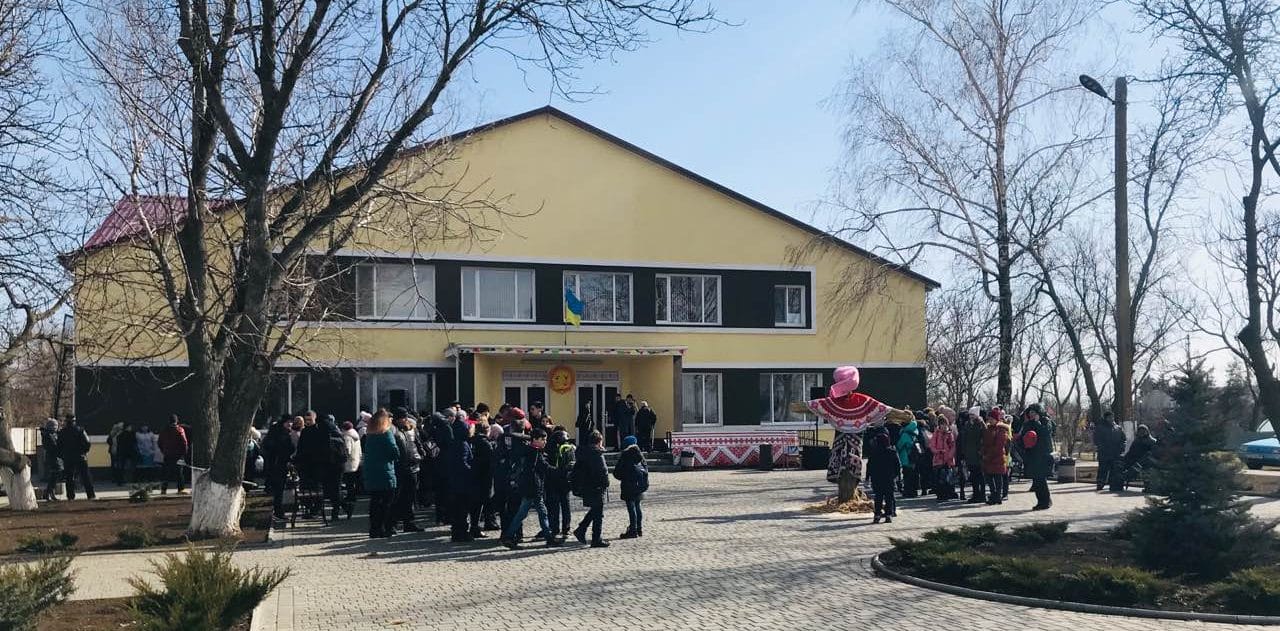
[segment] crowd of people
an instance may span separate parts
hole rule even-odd
[[[939,502],[953,501],[999,505],[1008,500],[1011,479],[1014,472],[1031,479],[1036,501],[1031,510],[1047,510],[1053,506],[1048,480],[1054,473],[1056,461],[1053,448],[1056,424],[1040,403],[1028,405],[1019,414],[1009,414],[1000,406],[985,408],[978,406],[957,412],[946,405],[914,412],[914,419],[904,424],[888,424],[865,432],[862,447],[867,461],[867,482],[873,496],[873,523],[890,522],[897,516],[897,497],[913,498],[933,494]],[[1126,436],[1109,411],[1093,430],[1099,465],[1097,489],[1123,490],[1125,482],[1149,465],[1157,441],[1146,425],[1139,425],[1132,445],[1125,451]]]
[[[539,529],[532,539],[553,547],[563,545],[571,533],[580,542],[597,548],[609,546],[602,533],[605,495],[610,486],[603,436],[590,416],[578,419],[576,439],[547,415],[541,403],[531,403],[528,412],[505,403],[495,413],[485,402],[466,409],[458,401],[440,411],[413,416],[406,408],[361,411],[355,420],[338,425],[333,415],[321,417],[311,410],[299,415],[284,415],[251,440],[246,456],[246,478],[263,475],[273,499],[273,517],[284,521],[288,491],[311,491],[320,502],[299,508],[331,511],[335,520],[344,510],[350,516],[360,495],[369,497],[369,537],[375,539],[424,530],[419,522],[424,512],[439,525],[448,525],[452,542],[465,543],[489,537],[496,530],[501,544],[516,550],[524,540],[523,526],[530,512],[536,513]],[[612,472],[628,510],[629,526],[620,538],[643,537],[642,499],[648,488],[648,468],[635,431],[633,414],[630,427],[619,424],[621,452]],[[580,498],[587,510],[576,527],[572,527],[571,496]],[[633,412],[649,409],[630,398]]]
[[[150,482],[159,477],[161,494],[167,493],[170,483],[175,484],[179,494],[185,491],[185,473],[179,463],[189,456],[190,445],[185,428],[173,414],[168,425],[156,435],[146,424],[135,430],[132,424],[123,422],[114,424],[107,437],[112,481],[117,485],[139,482]],[[65,486],[67,500],[75,500],[77,482],[82,486],[88,500],[97,499],[88,460],[91,445],[89,437],[74,415],[67,415],[62,421],[50,417],[40,428],[45,485],[39,495],[46,501],[59,501],[59,484]]]

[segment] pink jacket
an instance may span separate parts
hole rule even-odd
[[[930,443],[930,448],[932,452],[932,463],[934,467],[955,467],[956,434],[953,426],[948,424],[939,426],[933,433]]]

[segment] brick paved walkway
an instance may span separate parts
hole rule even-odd
[[[592,550],[573,543],[555,551],[536,546],[512,552],[493,543],[453,546],[438,531],[370,543],[360,518],[325,528],[309,525],[279,533],[280,547],[237,552],[238,563],[293,566],[295,574],[259,611],[263,629],[482,629],[488,631],[524,629],[888,629],[903,630],[935,628],[942,622],[963,629],[1165,629],[1226,627],[1048,611],[963,599],[876,578],[868,567],[871,555],[887,547],[889,536],[908,536],[939,526],[990,521],[1008,525],[1046,519],[1070,519],[1074,529],[1100,529],[1116,522],[1123,512],[1142,503],[1140,495],[1096,495],[1089,485],[1054,485],[1055,508],[1047,513],[1031,513],[1027,483],[1016,483],[1011,501],[999,507],[934,504],[931,499],[902,502],[899,519],[891,525],[872,526],[867,516],[809,515],[800,509],[832,490],[819,472],[722,471],[691,474],[653,474],[644,539],[616,542],[608,550]],[[123,576],[145,570],[145,555],[82,558],[80,585],[112,586]],[[606,508],[606,534],[614,537],[625,528],[626,510],[616,498]],[[1261,515],[1280,518],[1280,499],[1266,499],[1254,508]],[[104,586],[80,597],[114,595]]]

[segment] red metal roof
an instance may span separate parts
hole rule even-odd
[[[148,230],[156,231],[180,225],[186,209],[186,198],[178,196],[141,196],[129,195],[117,201],[111,212],[84,245],[85,250],[102,247],[129,238],[146,234]]]

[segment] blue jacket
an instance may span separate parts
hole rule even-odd
[[[362,448],[363,454],[362,470],[365,489],[371,491],[384,491],[396,489],[395,467],[400,455],[392,430],[378,434],[367,434]]]

